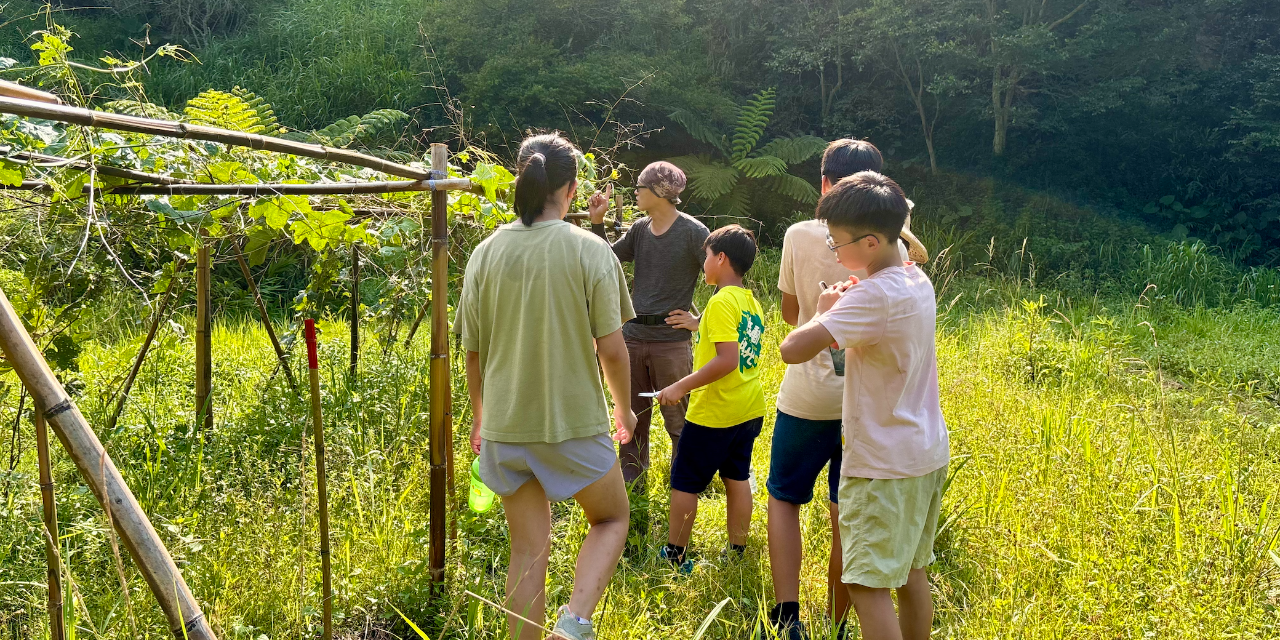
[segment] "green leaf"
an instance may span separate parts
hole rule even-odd
[[[820,196],[819,191],[806,180],[790,174],[768,178],[767,182],[771,188],[781,194],[803,203],[808,204],[816,203]]]
[[[707,156],[678,156],[669,160],[685,171],[689,180],[689,187],[692,197],[705,203],[709,203],[730,192],[738,182],[739,171],[718,161],[713,161]]]
[[[728,603],[732,602],[732,598],[725,598],[708,614],[691,640],[700,640],[709,628],[712,623],[718,616]]]
[[[780,158],[788,164],[794,165],[805,161],[814,156],[823,152],[828,145],[827,141],[815,136],[805,135],[793,137],[776,138],[759,148],[758,155],[772,155]]]
[[[713,146],[723,153],[727,153],[726,136],[710,123],[706,121],[696,114],[683,109],[677,109],[668,114],[668,118],[679,124],[695,139]]]
[[[787,162],[775,156],[763,155],[758,157],[748,158],[736,162],[732,165],[748,178],[760,178],[784,174],[788,166]]]
[[[253,218],[263,218],[268,226],[273,229],[282,230],[287,225],[293,214],[308,215],[312,210],[309,201],[305,196],[278,196],[260,200],[249,208],[249,215]]]
[[[758,93],[739,110],[738,122],[732,139],[731,158],[736,161],[747,157],[761,137],[773,114],[775,89],[769,88]]]
[[[24,177],[23,171],[21,166],[13,163],[5,162],[0,163],[0,184],[12,186],[20,186]]]
[[[1159,203],[1164,206],[1169,206],[1175,201],[1175,197],[1171,195],[1167,195],[1159,198]]]

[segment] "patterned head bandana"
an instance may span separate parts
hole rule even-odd
[[[670,200],[674,204],[680,204],[679,194],[685,189],[687,181],[685,174],[680,168],[670,162],[660,161],[649,164],[640,174],[637,180],[637,185],[649,188],[659,197]]]

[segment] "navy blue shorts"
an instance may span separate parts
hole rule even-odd
[[[769,475],[766,486],[770,495],[781,501],[799,505],[808,503],[813,499],[814,487],[818,476],[824,466],[828,467],[829,500],[837,504],[842,451],[841,440],[841,420],[810,420],[792,416],[778,410],[773,434]]]
[[[675,451],[670,475],[671,489],[688,493],[697,494],[705,491],[718,471],[723,480],[746,481],[750,478],[750,467],[754,443],[762,428],[764,418],[756,418],[740,424],[726,428],[711,428],[686,421]]]

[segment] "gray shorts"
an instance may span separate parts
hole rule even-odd
[[[605,476],[614,465],[617,459],[612,440],[607,433],[554,443],[507,443],[482,440],[479,471],[482,482],[499,496],[510,496],[531,479],[537,478],[550,502],[565,501]]]

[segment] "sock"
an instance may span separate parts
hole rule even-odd
[[[731,551],[735,552],[740,559],[745,555],[746,548],[747,548],[745,544],[741,545],[737,545],[731,543],[730,546]]]
[[[686,547],[678,546],[670,543],[666,544],[667,556],[669,560],[676,564],[682,564],[685,560]]]
[[[591,625],[591,620],[588,618],[584,618],[574,613],[569,609],[568,605],[564,605],[562,608],[562,611],[576,621],[581,624],[587,625]]]
[[[775,608],[776,614],[776,623],[783,624],[793,623],[799,620],[799,605],[798,601],[791,601],[787,602],[781,602],[777,604]]]

